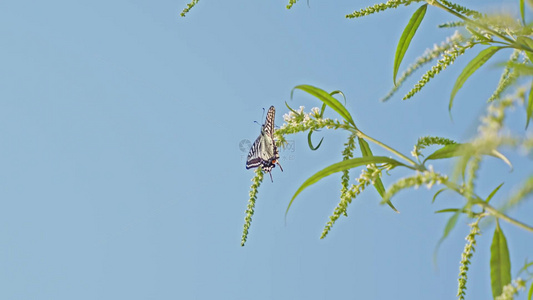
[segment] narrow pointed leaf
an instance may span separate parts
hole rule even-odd
[[[480,41],[484,41],[485,42],[481,44],[488,45],[488,43],[486,43],[491,41],[485,36],[481,34],[474,29],[467,26],[468,27],[465,27],[467,31],[468,31],[473,35],[477,37]]]
[[[497,47],[493,46],[483,50],[471,61],[467,65],[457,79],[452,90],[449,103],[450,112],[453,104],[453,100],[456,94],[462,87],[466,81],[471,75],[491,58],[497,51],[501,49],[501,47]]]
[[[316,147],[313,146],[311,138],[313,132],[311,129],[308,135],[308,144],[311,150],[314,151],[318,150],[318,149],[321,145],[323,141],[324,137],[322,137],[319,143]]]
[[[458,156],[462,153],[467,151],[468,144],[462,144],[456,143],[458,144],[450,144],[443,147],[437,150],[428,156],[424,161],[430,160],[443,159]]]
[[[510,167],[511,171],[513,170],[513,167],[509,159],[503,155],[503,154],[496,150],[492,150],[490,154],[489,155],[500,159],[504,162]]]
[[[443,235],[441,238],[441,241],[443,241],[449,234],[456,225],[461,212],[461,210],[458,210],[450,217],[446,225],[444,230]]]
[[[518,38],[517,36],[517,42],[527,47],[532,50],[532,51],[524,50],[525,53],[529,59],[529,60],[533,62],[533,44],[533,40],[527,37],[523,36],[519,36]]]
[[[330,95],[333,96],[337,94],[338,94],[342,95],[345,103],[344,103],[346,106],[346,97],[343,92],[339,90],[336,90],[332,92],[331,91]]]
[[[323,102],[320,113],[320,118],[322,118],[325,111],[325,108],[328,106],[324,103]]]
[[[456,225],[460,215],[460,211],[458,210],[449,218],[446,225],[442,236],[438,242],[436,247],[435,250],[434,256],[436,257],[436,255],[441,244],[447,237],[451,231]]]
[[[319,88],[313,86],[307,85],[299,85],[295,87],[291,93],[291,99],[295,88],[306,92],[314,96],[330,107],[338,113],[338,114],[355,127],[355,124],[350,114],[346,108],[335,98],[325,91]]]
[[[443,188],[439,190],[438,190],[433,197],[432,202],[433,203],[434,203],[438,195],[444,191],[448,189],[449,188]]]
[[[442,236],[439,240],[435,248],[434,253],[434,262],[436,262],[437,255],[439,248],[442,243],[447,237],[452,230],[456,225],[460,215],[461,211],[458,210],[449,218],[446,225]],[[465,208],[464,206],[461,210],[462,210],[466,209]]]
[[[429,160],[443,159],[471,154],[473,150],[472,145],[468,143],[449,144],[437,150],[428,156],[424,161],[424,163]],[[485,153],[485,155],[489,155],[500,159],[508,165],[511,169],[513,168],[508,158],[503,155],[503,154],[496,150],[493,150],[489,153]]]
[[[520,63],[505,63],[501,64],[495,64],[498,66],[507,66],[515,71],[516,71],[519,76],[533,76],[533,66]]]
[[[498,222],[497,222],[491,246],[491,257],[490,261],[491,273],[491,285],[494,298],[501,295],[503,290],[503,287],[511,282],[510,261],[508,248],[506,239],[500,227]]]
[[[533,86],[530,90],[528,98],[526,105],[526,117],[527,115],[526,127],[525,127],[527,130],[530,121],[533,117]]]
[[[294,109],[290,107],[286,101],[285,100],[285,104],[288,109],[292,112],[296,114],[298,113],[294,110]]]
[[[525,2],[524,0],[520,0],[520,11],[522,23],[524,25],[526,25],[525,18]]]
[[[342,161],[329,166],[316,173],[307,179],[298,189],[290,201],[286,211],[286,215],[294,200],[303,190],[324,178],[335,173],[365,165],[369,164],[386,163],[393,165],[403,165],[403,164],[393,159],[387,157],[377,156],[370,156],[372,157],[355,158]]]
[[[374,155],[373,154],[368,143],[363,139],[358,137],[358,141],[363,157],[371,157]],[[373,184],[373,185],[380,195],[383,198],[386,192],[386,190],[382,182],[381,178],[377,178]],[[395,212],[399,213],[399,212],[394,206],[390,200],[386,202]]]
[[[455,212],[453,213],[457,212],[461,212],[461,209],[457,208],[451,208],[447,209],[444,209],[436,211],[434,212],[436,213],[440,213]]]
[[[491,200],[498,190],[502,187],[504,183],[503,182],[493,190],[489,195],[486,200],[487,203]]]
[[[532,300],[533,294],[533,281],[529,289],[528,296],[528,300]]]
[[[418,8],[412,16],[404,30],[400,39],[397,46],[395,57],[393,72],[393,81],[396,86],[396,77],[400,66],[406,52],[415,34],[425,15],[427,8],[428,4],[425,4]]]

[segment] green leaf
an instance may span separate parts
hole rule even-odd
[[[336,90],[332,92],[331,91],[330,95],[333,96],[337,94],[339,94],[343,96],[345,104],[346,106],[346,97],[343,92],[339,90]]]
[[[508,62],[509,63],[497,64],[495,65],[498,66],[508,66],[509,68],[513,68],[518,74],[520,76],[533,76],[533,66],[520,63]]]
[[[503,182],[493,190],[489,195],[485,201],[488,203],[491,200],[498,190],[502,187],[504,183]]]
[[[321,108],[320,114],[320,118],[322,118],[325,111],[326,106],[327,107],[325,103],[324,102]]]
[[[435,249],[434,254],[434,262],[436,262],[437,254],[439,248],[442,243],[447,237],[451,231],[456,225],[461,212],[460,210],[457,210],[448,220],[446,225],[442,236],[438,242]],[[461,210],[462,210],[466,209],[465,208],[464,206]]]
[[[445,159],[448,158],[467,155],[472,153],[473,149],[472,145],[468,143],[449,144],[437,150],[427,157],[424,161],[424,163],[429,160]],[[496,150],[492,150],[488,153],[485,153],[485,155],[489,155],[500,159],[512,168],[512,165],[508,159],[501,153]]]
[[[439,190],[434,194],[432,201],[432,203],[434,203],[438,195],[444,191],[448,189],[449,188],[443,188]]]
[[[471,75],[491,58],[496,52],[503,47],[497,47],[493,46],[486,49],[482,51],[471,61],[467,65],[457,79],[452,90],[449,103],[450,112],[453,104],[453,100],[456,94],[462,87],[466,81]]]
[[[308,144],[311,150],[314,151],[318,149],[321,145],[323,141],[324,137],[322,137],[319,143],[316,147],[313,147],[312,141],[311,138],[313,132],[311,129],[308,135]]]
[[[513,167],[509,159],[503,155],[503,154],[498,151],[494,149],[490,152],[490,154],[489,155],[500,159],[504,162],[510,167],[510,168],[512,172]]]
[[[363,139],[358,137],[358,141],[363,157],[373,157],[373,154],[368,143]],[[377,178],[373,184],[373,185],[380,195],[383,198],[386,192],[386,190],[382,182],[381,178]],[[395,212],[399,213],[399,212],[394,206],[390,200],[388,200],[387,203]]]
[[[457,156],[461,156],[468,148],[468,144],[462,144],[456,143],[458,144],[450,144],[443,147],[437,150],[428,156],[424,161],[424,163],[428,160],[432,160],[449,158]]]
[[[448,236],[451,231],[456,225],[462,209],[457,211],[450,217],[450,218],[447,223],[444,230],[443,235],[441,238],[441,240],[443,240]]]
[[[285,100],[285,104],[288,109],[292,112],[296,114],[299,113],[297,112],[289,106],[287,102]]]
[[[405,165],[395,160],[387,157],[377,156],[370,156],[372,157],[355,158],[342,161],[329,166],[316,173],[310,177],[300,186],[291,199],[287,208],[286,213],[287,214],[294,200],[300,192],[301,193],[305,189],[310,186],[324,178],[335,173],[350,169],[368,164],[385,163],[393,165]]]
[[[501,295],[503,290],[503,287],[511,282],[511,270],[509,254],[507,243],[506,239],[500,227],[498,222],[497,222],[491,246],[491,257],[490,261],[491,273],[491,282],[493,297],[495,298]]]
[[[396,77],[401,63],[414,35],[416,32],[424,17],[427,9],[428,4],[425,4],[418,8],[412,16],[404,30],[400,39],[397,46],[395,57],[393,73],[393,80],[395,86],[396,84]]]
[[[335,98],[325,91],[319,88],[309,85],[299,85],[294,87],[291,93],[291,99],[295,89],[298,89],[306,92],[314,96],[330,107],[334,110],[349,123],[356,127],[354,122],[350,114],[346,108]]]
[[[520,0],[520,12],[523,25],[526,25],[525,18],[525,2],[524,0]]]
[[[483,41],[482,44],[487,45],[489,45],[490,39],[489,39],[485,36],[481,34],[474,29],[467,26],[464,28],[471,33],[471,34],[475,36],[481,41]]]
[[[528,300],[532,300],[533,292],[533,281],[532,283],[529,290],[528,295]]]
[[[460,210],[458,210],[449,218],[445,227],[444,230],[443,234],[439,241],[437,245],[437,250],[440,245],[447,237],[451,231],[456,225],[461,212],[464,208]]]
[[[358,138],[358,142],[362,153],[363,157],[373,156],[373,155],[368,143],[364,139],[360,138]]]
[[[521,44],[533,50],[533,40],[527,37],[523,36],[519,36],[516,41]],[[533,62],[533,53],[532,51],[524,50],[525,53],[531,62]]]
[[[462,209],[456,208],[450,208],[448,209],[444,209],[436,211],[435,212],[435,213],[439,213],[456,212],[465,212],[467,211],[462,211]]]
[[[533,86],[530,90],[527,103],[526,106],[526,117],[527,115],[526,127],[525,127],[527,130],[530,121],[533,117]]]

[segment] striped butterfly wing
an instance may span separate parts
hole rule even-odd
[[[267,114],[265,122],[262,128],[262,132],[263,130],[272,140],[273,138],[274,129],[275,111],[275,107],[273,106],[271,106],[268,111]]]
[[[246,168],[248,169],[257,167],[261,165],[265,172],[270,172],[272,168],[274,168],[276,163],[279,158],[279,154],[273,138],[274,129],[275,109],[273,105],[268,110],[265,122],[262,126],[260,135],[253,144],[247,158]]]
[[[263,135],[261,134],[256,140],[253,144],[248,154],[246,165],[246,169],[255,168],[261,165],[262,161],[261,157],[259,155],[262,147],[261,146],[261,139]]]

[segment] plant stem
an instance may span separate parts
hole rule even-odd
[[[482,199],[476,194],[472,193],[472,199],[473,197],[472,203],[476,204],[482,207],[487,212],[495,217],[517,226],[530,232],[533,232],[533,227],[521,222],[506,215],[502,213],[495,208],[490,205]],[[455,191],[460,195],[465,196],[464,190],[455,183],[448,181],[443,182],[443,184]]]
[[[517,226],[528,231],[533,232],[533,227],[530,226],[517,220],[510,217],[502,213],[484,201],[476,201],[475,203],[479,205],[485,209],[488,212],[494,216],[507,222]]]
[[[360,138],[362,138],[370,141],[393,153],[406,161],[414,167],[414,169],[421,171],[425,170],[425,166],[418,164],[414,161],[401,153],[381,142],[377,140],[376,140],[360,131],[361,130],[355,129],[355,132],[352,128],[351,131],[354,131],[356,135]]]

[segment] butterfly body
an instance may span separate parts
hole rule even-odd
[[[272,180],[271,171],[277,164],[283,172],[283,170],[278,161],[280,156],[273,137],[274,129],[275,107],[271,106],[267,114],[265,122],[262,126],[260,135],[253,144],[250,150],[247,158],[246,167],[247,169],[254,168],[261,166],[264,171],[270,174]]]

